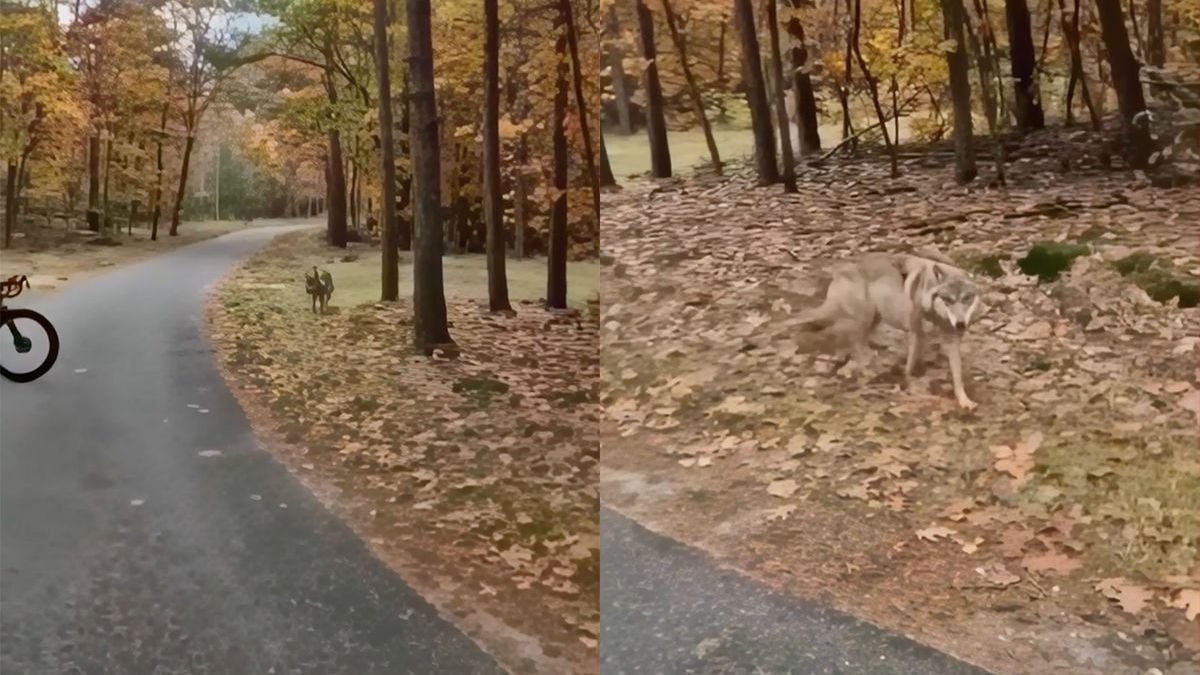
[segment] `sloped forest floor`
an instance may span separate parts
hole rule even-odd
[[[178,236],[168,236],[169,223],[160,224],[158,241],[151,241],[149,229],[137,227],[107,236],[87,231],[55,226],[34,226],[15,234],[11,248],[0,251],[0,277],[7,278],[14,275],[27,275],[32,289],[53,290],[69,283],[103,271],[110,267],[134,262],[175,248],[218,236],[248,226],[244,221],[212,221],[186,222],[181,224]],[[272,224],[271,220],[258,220],[253,225]]]
[[[598,634],[598,304],[584,302],[578,317],[552,317],[536,300],[514,301],[515,316],[489,315],[485,300],[448,296],[451,333],[462,351],[458,359],[418,356],[411,351],[411,302],[343,304],[355,277],[340,264],[371,252],[327,248],[318,232],[302,231],[279,236],[223,283],[210,306],[210,322],[226,376],[260,434],[280,459],[418,590],[515,672],[545,673],[594,672]],[[302,275],[313,265],[335,269],[335,290],[328,314],[313,315]],[[466,287],[451,264],[447,266],[447,288]],[[378,276],[358,275],[378,290]]]
[[[799,194],[785,195],[781,186],[757,189],[748,166],[682,180],[637,180],[604,198],[602,273],[602,501],[654,529],[711,552],[724,562],[776,587],[823,600],[999,673],[1196,673],[1200,644],[1200,389],[1200,316],[1194,293],[1200,277],[1200,204],[1196,188],[1156,189],[1139,173],[1101,168],[1091,133],[1050,130],[1008,142],[1008,185],[995,186],[991,142],[981,142],[980,179],[965,187],[953,183],[952,157],[944,146],[902,148],[901,178],[889,178],[886,158],[874,156],[802,168]],[[925,351],[926,372],[910,390],[903,386],[903,335],[882,329],[868,377],[842,377],[835,361],[795,327],[798,312],[819,303],[818,286],[828,263],[870,250],[902,251],[932,246],[977,274],[986,310],[965,339],[967,390],[980,406],[972,413],[957,409],[940,349]],[[1045,260],[1078,256],[1057,278]]]

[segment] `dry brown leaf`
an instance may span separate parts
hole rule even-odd
[[[797,490],[799,486],[795,480],[791,479],[774,480],[767,488],[767,492],[773,496],[784,498],[792,496]]]
[[[917,538],[925,541],[936,542],[946,537],[951,537],[955,535],[957,531],[943,526],[932,525],[929,527],[915,532]]]

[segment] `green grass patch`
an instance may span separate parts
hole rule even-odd
[[[1068,242],[1040,242],[1032,247],[1026,256],[1020,258],[1017,262],[1019,269],[1025,274],[1031,276],[1037,276],[1041,282],[1045,283],[1057,280],[1061,274],[1069,269],[1075,258],[1087,254],[1089,250],[1086,245]]]
[[[970,271],[995,279],[1003,276],[1004,272],[1000,264],[1002,260],[1007,260],[1011,257],[1006,254],[982,255],[968,261],[966,268]]]
[[[1136,570],[1152,576],[1175,573],[1194,561],[1200,541],[1200,464],[1187,458],[1192,450],[1176,441],[1166,450],[1153,454],[1141,448],[1141,442],[1094,441],[1041,447],[1037,454],[1036,473],[1040,476],[1021,493],[1021,500],[1042,501],[1049,489],[1055,503],[1066,505],[1079,503],[1097,522],[1074,535],[1085,539],[1084,557],[1105,570],[1121,571]],[[1122,537],[1124,528],[1132,528],[1136,536]]]
[[[378,249],[355,250],[358,258],[348,261],[339,260],[345,253],[336,256],[328,251],[328,260],[314,260],[302,269],[307,269],[314,263],[333,274],[335,289],[331,304],[339,306],[354,306],[378,302],[380,297],[381,254]],[[487,299],[487,278],[486,257],[481,254],[447,255],[443,259],[443,273],[446,298]],[[505,261],[510,298],[515,302],[521,300],[536,301],[545,298],[547,266],[545,257]],[[599,264],[593,261],[574,261],[567,264],[568,304],[581,309],[589,300],[598,296]],[[404,298],[412,295],[412,259],[410,253],[402,251],[400,261],[400,293]]]
[[[1150,297],[1157,302],[1166,303],[1177,297],[1180,308],[1196,307],[1200,300],[1200,285],[1193,280],[1180,278],[1170,268],[1168,264],[1156,256],[1143,251],[1138,251],[1112,262],[1113,267],[1122,275],[1147,292]]]

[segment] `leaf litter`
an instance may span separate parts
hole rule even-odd
[[[463,352],[459,358],[438,360],[416,355],[410,350],[411,306],[408,301],[336,308],[324,315],[314,316],[304,294],[303,273],[315,261],[333,255],[311,231],[280,235],[222,284],[210,309],[211,326],[228,379],[259,430],[313,488],[323,490],[356,530],[405,571],[407,580],[424,591],[443,593],[453,612],[486,612],[524,633],[537,636],[548,652],[588,660],[577,646],[598,638],[599,539],[598,534],[598,371],[596,307],[571,322],[547,322],[547,313],[537,305],[518,304],[515,316],[493,315],[479,301],[447,298],[451,332]]]
[[[1200,322],[1196,309],[1156,301],[1114,269],[1113,260],[1146,250],[1192,281],[1200,275],[1200,205],[1188,189],[1154,189],[1138,174],[1082,169],[1065,175],[1053,168],[1056,152],[1070,152],[1076,137],[1057,130],[1031,135],[1012,156],[1007,193],[985,185],[954,186],[945,167],[912,159],[896,181],[878,159],[860,159],[803,170],[799,195],[755,187],[751,168],[734,163],[724,177],[631,181],[604,202],[602,356],[604,499],[664,529],[770,576],[771,569],[824,595],[837,556],[865,576],[838,574],[845,605],[863,604],[860,584],[895,578],[890,597],[910,596],[902,626],[919,612],[932,640],[951,640],[947,618],[1002,605],[1036,623],[1052,602],[1080,625],[1107,609],[1112,593],[1126,593],[1114,606],[1155,630],[1139,646],[1178,656],[1185,630],[1196,630],[1195,594],[1200,587],[1200,464],[1195,453],[1200,404],[1195,354]],[[902,387],[903,336],[883,329],[874,339],[876,355],[866,376],[848,376],[794,325],[799,312],[818,303],[822,274],[832,261],[869,250],[904,251],[933,246],[977,274],[985,307],[964,348],[969,392],[981,406],[970,415],[955,408],[944,360],[935,348],[925,355],[926,372],[909,392]],[[1086,250],[1055,282],[1024,275],[1014,262],[1043,240],[1085,242]],[[637,494],[606,478],[610,468],[680,485],[677,500],[697,491],[722,497],[671,505],[669,496]],[[719,538],[712,527],[748,509],[764,516]],[[1028,655],[1048,656],[1063,645],[1033,637]],[[805,509],[776,510],[780,497],[803,492]],[[1096,579],[1145,578],[1141,586],[1098,586]],[[983,259],[995,264],[998,276],[983,275]],[[997,649],[995,667],[1014,656]],[[881,555],[882,538],[892,538],[891,553]],[[810,562],[805,583],[799,559]],[[930,584],[910,583],[924,573]]]

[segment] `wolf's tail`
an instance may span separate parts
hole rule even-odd
[[[799,314],[796,320],[798,327],[802,330],[817,332],[830,328],[836,321],[840,313],[837,303],[827,297],[820,306],[803,311]]]

